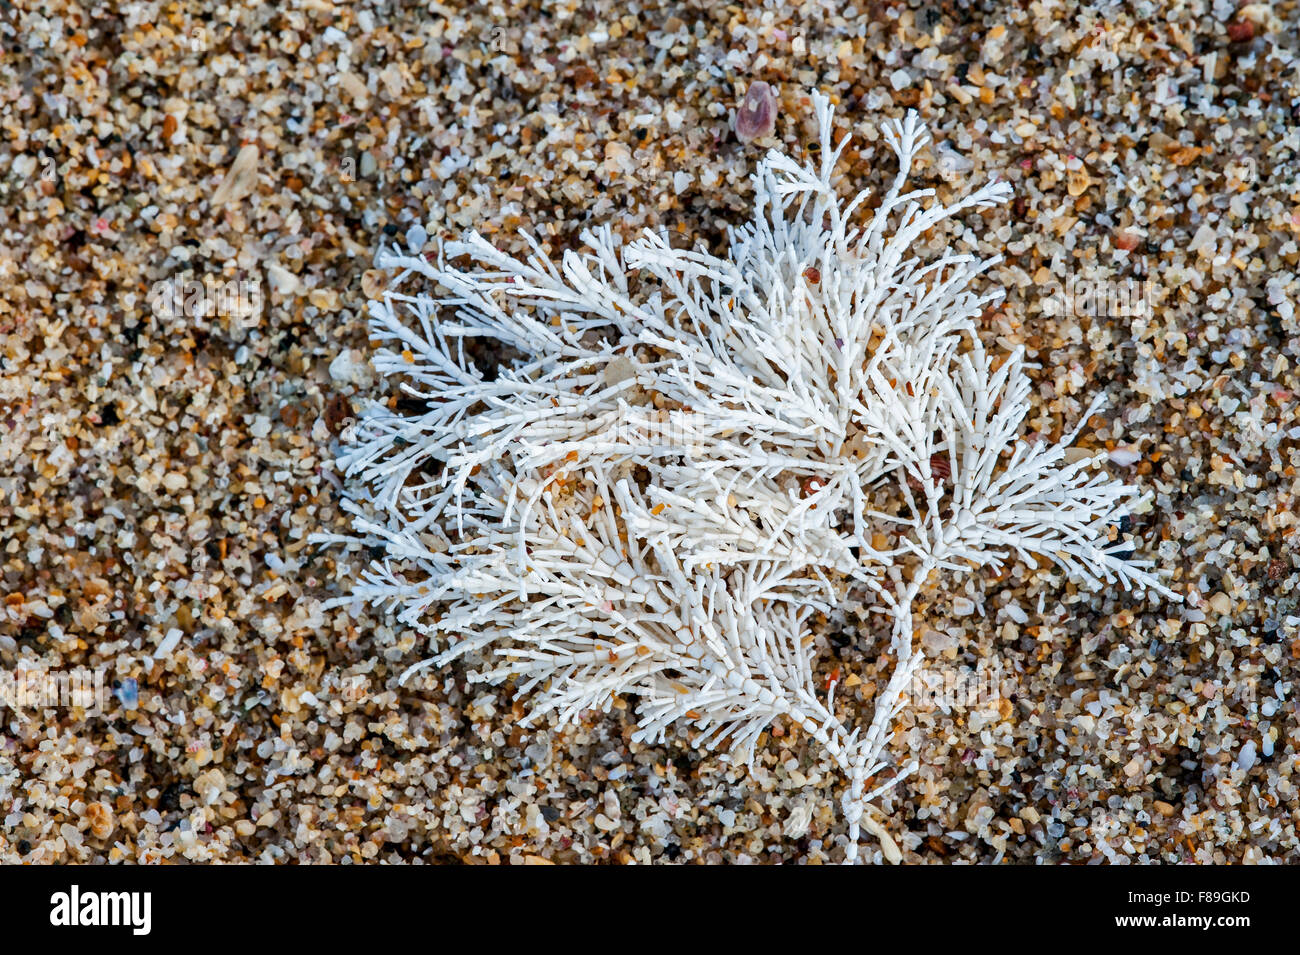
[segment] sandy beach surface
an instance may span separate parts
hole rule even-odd
[[[347,529],[332,455],[363,402],[387,396],[366,362],[365,302],[385,281],[370,265],[378,240],[423,229],[432,242],[473,226],[511,252],[530,228],[557,254],[599,222],[629,237],[650,226],[722,250],[724,226],[749,216],[753,165],[770,146],[805,155],[815,139],[808,91],[830,93],[851,146],[843,173],[853,185],[886,184],[895,171],[880,123],[916,108],[935,136],[914,180],[948,198],[997,176],[1013,184],[1014,200],[925,239],[933,255],[949,248],[1005,257],[987,276],[1009,296],[980,320],[987,342],[1024,347],[1037,366],[1028,432],[1054,438],[1071,429],[1099,390],[1110,404],[1085,424],[1080,444],[1109,451],[1110,470],[1154,495],[1127,523],[1185,602],[1079,590],[1056,571],[1023,566],[922,595],[920,641],[949,688],[900,716],[892,750],[921,764],[876,815],[906,862],[1296,862],[1298,483],[1300,222],[1300,4],[1280,2],[850,4],[594,3],[83,3],[23,0],[0,5],[0,658],[12,705],[0,705],[0,862],[825,863],[843,858],[842,780],[799,732],[775,724],[752,770],[694,751],[685,733],[658,746],[632,744],[631,700],[575,726],[522,729],[511,690],[470,686],[455,668],[396,684],[425,648],[380,613],[320,607],[343,592],[369,555],[308,544],[309,533]],[[865,611],[853,604],[818,626],[819,672],[849,674],[839,697],[867,712],[883,660]],[[102,689],[94,705],[12,698],[19,674],[81,674]],[[763,79],[778,93],[773,136],[742,145],[730,124],[747,85]]]

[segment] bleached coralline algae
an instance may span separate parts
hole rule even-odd
[[[944,207],[928,189],[905,191],[906,173],[929,139],[914,113],[882,130],[901,168],[873,211],[866,190],[841,200],[832,175],[847,141],[833,142],[830,101],[814,93],[822,147],[812,164],[773,151],[757,166],[753,220],[730,232],[728,258],[670,246],[667,236],[651,232],[620,248],[607,228],[588,232],[586,251],[511,259],[475,233],[441,247],[435,262],[413,250],[382,249],[376,264],[397,271],[392,285],[370,304],[372,337],[383,343],[372,364],[421,409],[377,403],[364,412],[337,464],[349,476],[355,537],[384,549],[347,598],[384,606],[427,639],[432,654],[406,673],[467,658],[475,681],[513,683],[532,703],[527,719],[573,720],[624,695],[637,699],[638,740],[662,740],[673,723],[692,726],[694,745],[752,761],[759,736],[778,717],[796,723],[820,743],[846,775],[847,861],[856,860],[861,826],[880,835],[887,858],[898,851],[863,809],[914,769],[908,765],[875,782],[895,761],[887,746],[924,654],[915,646],[912,601],[936,571],[955,575],[1012,561],[1054,563],[1084,586],[1122,585],[1173,596],[1124,541],[1107,536],[1123,510],[1144,506],[1135,489],[1100,473],[1103,457],[1066,454],[1075,434],[1054,445],[1018,438],[1031,398],[1022,348],[994,356],[980,343],[973,320],[1002,293],[971,288],[995,262],[953,252],[927,262],[912,253],[922,235],[946,219],[1006,200],[1011,188],[995,181]],[[851,589],[871,595],[886,624],[893,669],[867,726],[846,726],[829,689],[814,684],[810,614],[830,611]],[[462,347],[471,337],[495,338],[523,356],[485,375]],[[435,297],[403,290],[421,276],[438,286]]]

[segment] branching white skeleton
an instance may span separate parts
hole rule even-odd
[[[907,172],[928,138],[915,113],[883,130],[901,169],[873,211],[866,190],[844,202],[832,178],[846,141],[834,142],[830,101],[813,94],[822,146],[812,165],[772,151],[756,170],[754,219],[729,233],[730,258],[671,247],[665,236],[650,233],[620,249],[607,229],[584,234],[587,249],[551,262],[537,246],[524,262],[500,253],[476,233],[442,248],[436,264],[414,250],[384,249],[376,263],[397,272],[391,288],[370,305],[372,337],[384,342],[373,363],[426,409],[409,415],[377,402],[364,413],[338,463],[363,506],[349,501],[357,538],[385,548],[349,597],[393,609],[400,623],[425,635],[435,653],[406,673],[469,656],[475,681],[511,681],[533,702],[529,717],[574,720],[623,696],[637,698],[638,739],[660,742],[674,722],[690,724],[695,745],[752,761],[763,730],[782,717],[813,736],[846,775],[847,861],[856,861],[861,827],[882,834],[863,808],[916,768],[904,765],[881,784],[894,724],[923,655],[915,646],[912,602],[934,571],[960,574],[1010,561],[1053,562],[1085,585],[1119,584],[1175,597],[1110,529],[1138,491],[1100,473],[1094,458],[1067,460],[1066,447],[1018,439],[1031,394],[1021,349],[994,358],[976,337],[975,318],[1002,293],[976,294],[970,286],[997,261],[950,253],[927,263],[913,254],[922,235],[948,217],[1005,201],[1011,189],[996,181],[945,208],[929,190],[904,191]],[[847,726],[814,682],[810,613],[831,610],[851,589],[869,594],[888,622],[893,669],[868,726]],[[462,350],[469,336],[491,336],[525,356],[485,377]],[[441,286],[439,298],[401,291],[414,275]],[[475,263],[469,271],[448,264],[464,255]]]

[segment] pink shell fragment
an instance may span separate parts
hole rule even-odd
[[[737,138],[744,144],[770,135],[774,132],[777,110],[777,106],[774,94],[769,84],[758,80],[750,85],[736,115],[735,127]]]

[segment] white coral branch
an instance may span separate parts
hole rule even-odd
[[[901,169],[870,216],[865,191],[842,201],[833,174],[847,141],[834,142],[830,101],[813,94],[821,135],[820,161],[809,165],[771,152],[755,171],[755,216],[731,232],[728,258],[673,247],[666,236],[650,232],[620,249],[607,228],[585,233],[586,250],[551,261],[535,241],[523,260],[502,254],[476,233],[443,247],[437,258],[384,249],[377,263],[398,273],[390,289],[369,307],[377,368],[423,406],[413,415],[377,402],[364,412],[338,462],[363,504],[351,504],[357,537],[385,549],[347,598],[372,601],[427,637],[434,654],[407,672],[466,658],[476,681],[513,683],[532,700],[528,718],[572,719],[635,697],[639,739],[661,741],[675,724],[692,727],[695,745],[752,760],[764,729],[780,718],[802,727],[846,773],[847,860],[856,860],[864,807],[908,774],[905,766],[872,790],[867,783],[892,765],[890,738],[922,656],[913,642],[912,604],[934,571],[1046,559],[1089,586],[1115,583],[1175,596],[1107,530],[1137,491],[1066,458],[1066,444],[1030,444],[1019,437],[1031,396],[1021,350],[992,359],[976,335],[975,318],[1001,293],[972,290],[995,261],[954,254],[925,262],[915,254],[921,235],[949,217],[1004,201],[1010,187],[994,182],[945,207],[927,190],[906,191],[907,172],[929,139],[915,112],[883,131]],[[852,585],[865,585],[888,618],[892,669],[867,726],[847,726],[815,684],[810,613],[831,610]],[[467,358],[466,338],[495,338],[524,355],[489,378]],[[436,297],[400,291],[417,276],[438,286]]]

